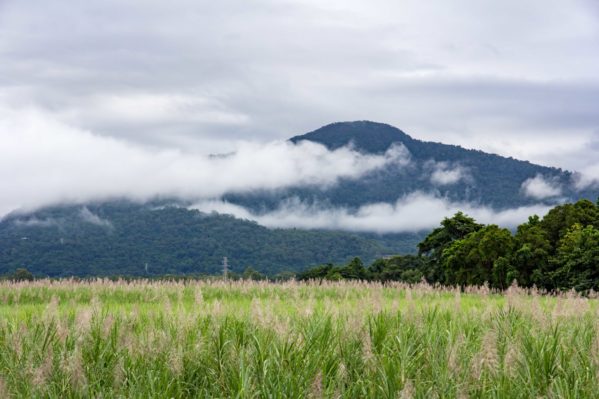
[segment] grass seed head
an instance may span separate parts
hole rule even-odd
[[[413,399],[415,395],[415,388],[412,381],[411,380],[407,380],[404,384],[399,396],[400,399]]]

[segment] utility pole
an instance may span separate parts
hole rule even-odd
[[[227,280],[228,270],[228,259],[225,255],[225,257],[223,257],[223,274],[225,282]]]

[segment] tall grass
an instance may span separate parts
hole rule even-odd
[[[599,390],[599,328],[597,300],[566,294],[559,296],[545,296],[513,288],[505,295],[491,293],[483,287],[462,292],[423,285],[412,286],[351,283],[301,284],[297,283],[207,282],[182,283],[139,281],[130,283],[102,281],[83,283],[65,282],[0,283],[0,397],[103,398],[131,397],[136,398],[230,397],[243,398],[369,397],[384,398],[466,398],[471,397],[522,398],[554,397],[565,398],[597,397]]]

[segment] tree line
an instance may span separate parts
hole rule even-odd
[[[418,246],[418,255],[408,255],[376,260],[367,268],[358,257],[345,266],[322,265],[305,271],[297,275],[298,280],[315,279],[357,279],[381,281],[401,281],[413,283],[425,280],[430,283],[458,286],[489,284],[492,288],[505,289],[514,282],[523,287],[536,287],[548,290],[564,290],[575,289],[579,291],[599,290],[599,205],[588,200],[579,200],[578,202],[559,205],[553,208],[542,218],[535,215],[512,231],[494,224],[484,225],[461,212],[443,220],[438,228],[434,229]]]

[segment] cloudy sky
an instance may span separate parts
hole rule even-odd
[[[458,144],[599,176],[599,3],[595,0],[442,0],[425,2],[416,0],[302,0],[216,1],[88,0],[84,1],[0,0],[0,175],[2,187],[0,215],[10,209],[35,203],[36,183],[55,191],[50,200],[110,196],[113,191],[89,189],[96,181],[112,182],[117,174],[117,187],[127,187],[149,173],[160,176],[152,181],[174,194],[190,181],[182,171],[198,165],[196,156],[242,149],[271,148],[282,158],[280,140],[338,121],[367,119],[393,124],[416,138]],[[341,157],[357,167],[359,174],[380,161],[341,153],[324,155],[326,163]],[[159,161],[151,167],[146,165],[152,158]],[[319,149],[303,148],[311,154]]]

